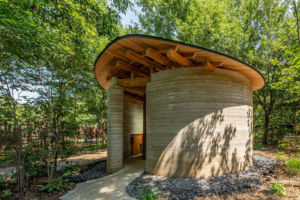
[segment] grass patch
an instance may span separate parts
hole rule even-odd
[[[141,199],[144,200],[159,200],[160,198],[160,196],[156,194],[154,194],[154,192],[148,189],[148,190],[143,191],[142,196],[141,194]]]
[[[279,182],[279,183],[272,184],[271,187],[273,193],[278,195],[281,196],[286,196],[287,194],[286,195],[286,190],[284,186],[284,184]]]
[[[293,157],[286,163],[286,167],[288,171],[290,174],[295,175],[300,174],[300,159],[298,159],[294,157]]]

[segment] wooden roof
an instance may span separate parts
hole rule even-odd
[[[239,72],[248,78],[254,90],[260,90],[265,84],[263,77],[257,69],[231,56],[205,48],[180,42],[157,37],[136,34],[134,35],[127,35],[117,38],[106,46],[106,47],[97,58],[94,65],[94,71],[97,81],[104,89],[108,89],[111,82],[112,77],[117,77],[117,84],[124,87],[126,92],[131,94],[142,95],[145,93],[145,85],[150,79],[151,73],[174,68],[185,67],[203,67],[208,71],[214,71],[215,68],[223,68]]]

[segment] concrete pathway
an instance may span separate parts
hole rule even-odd
[[[74,190],[70,191],[59,199],[63,200],[128,200],[135,199],[128,195],[126,191],[126,187],[131,181],[137,177],[144,171],[145,167],[145,161],[138,159],[131,159],[126,162],[124,168],[119,171],[108,176],[93,180],[82,183],[77,184]]]

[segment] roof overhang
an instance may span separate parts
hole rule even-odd
[[[180,42],[153,36],[139,35],[133,34],[135,35],[127,35],[117,38],[107,45],[95,61],[94,68],[94,73],[98,82],[104,89],[108,89],[111,83],[112,77],[117,77],[119,84],[124,87],[127,92],[140,95],[145,92],[144,86],[150,79],[150,75],[155,72],[174,68],[185,67],[193,67],[197,66],[202,67],[209,71],[213,71],[216,68],[222,68],[235,71],[247,77],[254,91],[262,88],[265,83],[263,76],[257,69],[231,56],[212,50],[203,47],[187,44]]]

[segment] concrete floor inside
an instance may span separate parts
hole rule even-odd
[[[68,193],[64,195],[59,199],[66,200],[110,200],[123,199],[127,200],[134,199],[127,194],[126,190],[126,186],[134,179],[144,172],[145,168],[145,160],[142,160],[140,156],[128,158],[125,162],[124,167],[119,171],[108,176],[93,180],[82,183],[77,184],[74,190],[68,192]]]

